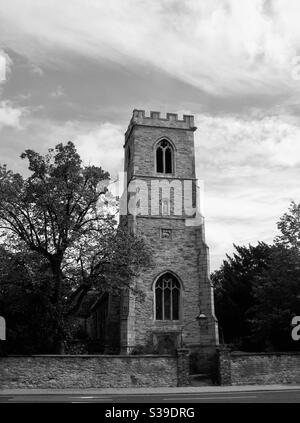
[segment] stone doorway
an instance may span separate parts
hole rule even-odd
[[[218,381],[218,370],[217,357],[216,353],[210,353],[203,351],[199,350],[192,350],[189,357],[190,361],[190,386],[210,386],[217,385]]]

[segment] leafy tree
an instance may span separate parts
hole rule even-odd
[[[267,268],[259,275],[255,278],[255,282],[253,287],[254,305],[252,310],[254,317],[251,323],[256,337],[259,338],[265,349],[275,349],[279,350],[294,349],[300,349],[300,345],[291,339],[291,321],[293,316],[300,315],[300,205],[292,201],[287,212],[282,215],[277,224],[280,234],[274,239],[274,245]]]
[[[277,224],[277,226],[281,233],[274,240],[276,244],[283,245],[289,248],[295,248],[300,253],[300,204],[296,204],[293,200],[290,205],[287,213],[284,213]]]
[[[273,247],[266,266],[255,276],[252,289],[253,295],[253,304],[251,311],[252,319],[250,320],[252,336],[263,350],[300,350],[300,345],[291,339],[291,321],[294,315],[300,315],[300,257],[298,251],[294,248],[289,249],[281,245]]]
[[[225,342],[232,343],[239,348],[249,350],[282,350],[299,349],[300,345],[291,339],[291,321],[294,315],[300,315],[300,205],[292,202],[287,213],[280,218],[278,225],[280,233],[275,239],[273,246],[260,242],[257,246],[241,247],[235,246],[236,251],[232,257],[227,257],[220,269],[212,274],[212,279],[215,289],[215,297],[216,313],[220,324],[221,340],[223,334]]]
[[[260,274],[267,265],[272,248],[266,244],[261,242],[256,246],[235,246],[235,251],[232,257],[227,254],[227,259],[223,261],[221,268],[213,273],[211,277],[214,287],[216,316],[219,322],[221,342],[232,343],[237,347],[243,349],[247,349],[256,348],[255,341],[252,337],[251,326],[248,319],[251,317],[251,308],[254,304],[253,292],[253,283],[256,275]]]
[[[50,301],[50,290],[48,266],[47,262],[39,257],[36,253],[27,251],[14,253],[8,251],[1,246],[0,249],[0,307],[1,313],[9,323],[7,326],[7,339],[6,351],[10,353],[21,354],[41,353],[46,352],[50,353],[54,352],[53,347],[53,340],[57,335],[57,328],[55,324],[55,320],[52,315],[55,311]]]
[[[140,239],[117,226],[115,218],[117,211],[117,204],[108,196],[107,187],[110,175],[100,167],[84,166],[72,141],[65,145],[59,144],[44,156],[32,150],[27,150],[20,156],[28,161],[31,174],[26,180],[20,174],[7,170],[6,166],[0,166],[0,227],[3,241],[11,252],[29,251],[36,254],[42,263],[46,263],[49,274],[47,278],[47,295],[52,306],[52,316],[55,316],[56,330],[55,342],[57,349],[61,348],[63,339],[66,337],[65,326],[66,317],[77,311],[86,294],[91,291],[97,293],[109,289],[120,290],[125,287],[130,287],[131,276],[137,272],[141,266],[148,264],[150,255],[144,240]]]

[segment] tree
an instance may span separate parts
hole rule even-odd
[[[291,322],[293,317],[300,314],[300,205],[292,202],[287,213],[282,216],[277,224],[281,233],[275,238],[273,246],[260,242],[257,246],[241,247],[234,246],[236,250],[232,258],[228,256],[219,270],[213,273],[212,278],[215,289],[215,296],[216,314],[226,342],[232,343],[239,348],[249,350],[282,350],[299,349],[300,345],[294,342],[291,337]]]
[[[300,350],[300,345],[292,340],[291,333],[291,322],[293,317],[300,314],[300,257],[298,251],[294,248],[287,248],[283,245],[278,245],[273,247],[269,256],[267,265],[254,278],[252,290],[253,294],[253,305],[251,309],[251,313],[252,317],[249,322],[251,326],[252,336],[263,350],[277,350],[281,351],[290,350]]]
[[[292,201],[287,212],[282,215],[277,224],[280,234],[275,238],[274,243],[267,267],[262,273],[256,276],[253,288],[254,305],[252,309],[253,314],[252,327],[256,337],[259,338],[264,348],[281,350],[294,349],[300,349],[300,345],[292,340],[291,335],[291,321],[294,315],[300,315],[300,205]]]
[[[114,285],[114,289],[122,289],[122,286],[129,286],[131,277],[142,266],[148,264],[149,252],[143,239],[139,239],[116,225],[117,205],[107,198],[107,188],[109,181],[109,174],[100,167],[84,166],[72,141],[65,145],[59,144],[44,156],[32,150],[27,150],[20,156],[29,161],[30,176],[25,180],[20,174],[9,171],[6,166],[0,166],[0,227],[3,239],[11,251],[29,251],[35,253],[47,264],[49,272],[49,287],[48,294],[54,310],[57,327],[56,346],[60,347],[65,336],[64,324],[66,316],[77,310],[86,294],[91,290],[98,292]]]
[[[223,261],[221,268],[213,273],[211,277],[214,287],[216,316],[219,321],[221,340],[227,343],[233,343],[237,347],[241,349],[256,349],[255,341],[252,337],[251,326],[249,320],[252,314],[250,309],[254,306],[253,289],[253,285],[256,275],[260,274],[267,265],[272,248],[266,244],[261,242],[256,246],[235,246],[235,251],[232,258],[227,254],[227,259]]]
[[[276,244],[285,246],[288,248],[295,248],[300,253],[300,204],[297,204],[293,201],[291,201],[288,212],[284,213],[277,224],[277,226],[281,233],[274,240]]]
[[[47,271],[48,264],[35,253],[26,251],[11,253],[1,246],[0,249],[0,308],[1,312],[9,323],[7,327],[7,339],[6,351],[13,354],[54,353],[53,341],[57,334],[57,328],[53,314],[55,311],[50,301],[50,295],[51,286],[49,283],[49,275]]]

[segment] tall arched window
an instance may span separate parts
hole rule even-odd
[[[158,279],[155,285],[155,320],[179,320],[180,296],[180,284],[176,277],[170,273],[165,273]]]
[[[168,141],[164,139],[159,142],[156,149],[156,169],[158,173],[162,173],[169,174],[173,173],[173,150],[172,145]]]

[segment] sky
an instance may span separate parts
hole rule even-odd
[[[272,242],[277,233],[276,223],[292,201],[300,202],[300,0],[109,0],[75,0],[63,2],[59,0],[0,0],[0,163],[6,163],[13,171],[25,172],[26,164],[19,156],[28,147],[44,153],[59,142],[73,140],[86,164],[100,165],[115,177],[123,168],[123,148],[124,134],[134,108],[182,114],[193,114],[198,128],[195,135],[197,177],[204,182],[205,191],[204,204],[207,242],[210,248],[211,270],[218,269],[226,255],[233,253],[233,244],[242,245],[255,244],[259,241]]]

